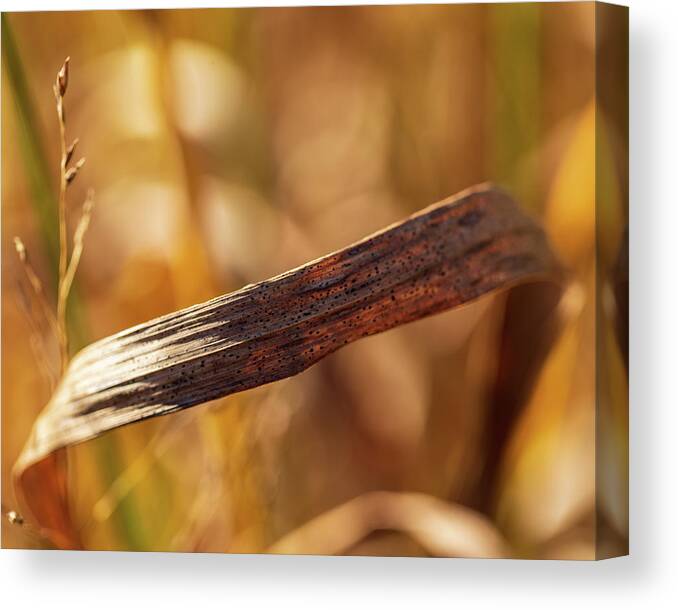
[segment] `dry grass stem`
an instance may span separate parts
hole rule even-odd
[[[57,381],[56,373],[52,369],[48,346],[45,334],[39,322],[35,317],[32,305],[34,299],[26,292],[25,288],[21,282],[17,279],[17,294],[19,295],[17,299],[19,306],[25,317],[29,331],[29,345],[33,354],[36,363],[40,371],[48,382],[50,392],[54,391]]]
[[[28,252],[20,237],[14,236],[14,245],[25,279],[31,291],[26,291],[22,282],[17,280],[20,307],[25,315],[30,332],[29,343],[36,362],[41,372],[48,382],[50,391],[56,386],[56,376],[52,369],[47,340],[43,325],[34,312],[33,304],[37,303],[38,308],[50,331],[56,334],[57,326],[55,317],[44,292],[42,284],[29,259]]]
[[[26,278],[32,289],[32,292],[51,330],[57,332],[57,322],[51,307],[47,300],[42,284],[31,264],[27,250],[21,239],[15,235],[14,240],[15,250],[17,254]]]
[[[68,360],[68,336],[66,326],[66,315],[65,308],[66,300],[63,295],[62,280],[66,274],[68,254],[66,206],[66,193],[67,183],[66,178],[67,154],[65,128],[64,96],[67,89],[70,57],[66,59],[57,75],[54,90],[59,130],[59,138],[61,150],[58,204],[59,250],[57,312],[57,323],[60,352],[61,372],[64,373]]]
[[[80,261],[84,246],[84,238],[89,225],[94,205],[94,192],[90,188],[82,208],[81,216],[74,234],[73,241],[73,248],[66,272],[63,278],[60,293],[64,295],[63,298],[67,299],[69,293]],[[65,302],[63,306],[65,308]]]
[[[89,222],[92,204],[91,194],[88,195],[80,222],[76,231],[73,255],[69,261],[67,227],[67,202],[66,195],[68,186],[72,183],[85,162],[85,158],[79,159],[73,166],[68,167],[78,143],[77,137],[68,147],[66,143],[66,124],[64,98],[68,88],[70,58],[68,56],[57,74],[53,89],[56,102],[56,106],[59,128],[59,137],[61,154],[60,161],[60,171],[58,203],[59,247],[57,314],[57,333],[60,350],[61,373],[63,374],[67,367],[69,356],[69,341],[66,320],[66,311],[68,299],[74,276],[82,250],[82,238]],[[81,227],[80,243],[78,247],[77,235]]]
[[[83,157],[69,167],[79,141],[75,138],[70,145],[66,145],[66,125],[64,97],[68,89],[70,58],[66,58],[56,77],[53,87],[59,130],[60,149],[58,209],[59,253],[56,316],[52,311],[46,298],[40,280],[30,264],[25,246],[17,236],[13,242],[25,275],[32,290],[32,296],[28,296],[19,281],[19,293],[22,297],[20,304],[26,315],[31,333],[30,342],[36,361],[48,380],[52,392],[59,376],[53,373],[45,334],[33,314],[33,302],[37,301],[59,345],[61,376],[66,371],[69,357],[69,345],[66,315],[68,299],[83,251],[84,239],[91,217],[94,202],[93,191],[89,189],[73,239],[73,250],[69,259],[67,206],[66,191],[86,161]],[[54,514],[58,514],[57,519],[43,528],[45,520],[37,517],[36,521],[53,541],[60,540],[60,546],[77,546],[74,536],[65,533],[69,528],[62,519],[67,511],[62,511],[64,480],[59,458],[53,456],[47,469],[53,469],[48,476],[54,479],[47,485],[41,484],[48,494],[59,496],[56,500],[58,507]],[[17,491],[20,495],[22,491],[20,486]],[[46,507],[49,514],[52,508]]]

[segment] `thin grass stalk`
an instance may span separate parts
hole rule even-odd
[[[18,139],[31,195],[30,201],[38,221],[42,246],[49,262],[49,285],[59,294],[60,277],[59,269],[63,270],[62,253],[60,243],[66,244],[63,233],[65,226],[65,204],[60,206],[54,192],[36,113],[9,17],[3,13],[0,17],[2,29],[2,52],[3,68],[8,79],[17,115]],[[78,295],[77,281],[74,275],[69,281],[68,292],[61,305],[61,331],[45,295],[45,303],[51,314],[49,318],[60,346],[61,359],[69,349],[78,349],[89,343],[82,302]],[[142,548],[144,543],[139,524],[139,514],[131,498],[125,498],[113,518],[116,529],[123,543],[130,548]],[[99,469],[106,481],[113,481],[124,466],[114,437],[101,438],[93,449]],[[66,154],[66,164],[70,161],[77,142],[77,138],[70,147],[60,146],[60,167]],[[62,181],[70,177],[61,170],[59,192],[63,192]],[[55,383],[50,372],[48,378],[52,387]]]

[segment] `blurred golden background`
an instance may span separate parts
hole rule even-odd
[[[137,323],[274,275],[341,247],[472,184],[492,179],[541,219],[568,276],[561,293],[538,285],[482,298],[473,304],[348,346],[295,377],[180,413],[133,425],[69,449],[69,495],[82,540],[90,549],[545,557],[588,558],[624,552],[627,544],[627,370],[623,260],[627,213],[627,34],[624,17],[586,3],[264,9],[237,9],[3,14],[2,32],[2,511],[17,509],[10,470],[50,392],[49,375],[58,371],[58,343],[29,324],[18,285],[21,269],[11,240],[20,235],[50,296],[55,287],[59,148],[52,82],[66,55],[71,57],[67,128],[88,160],[69,196],[75,210],[90,185],[96,191],[96,205],[70,307],[69,325],[74,349]],[[3,547],[49,547],[31,527],[3,520]],[[53,362],[52,373],[37,360]]]

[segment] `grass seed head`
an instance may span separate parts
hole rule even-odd
[[[56,82],[56,87],[58,90],[61,97],[63,97],[67,91],[69,71],[69,67],[70,57],[67,57],[57,75]]]

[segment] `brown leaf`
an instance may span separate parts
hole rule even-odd
[[[358,243],[266,281],[136,326],[97,342],[82,350],[72,361],[59,387],[35,424],[31,437],[16,465],[16,476],[25,483],[29,468],[59,448],[90,439],[113,428],[182,409],[297,374],[344,345],[364,337],[465,303],[491,291],[525,281],[555,277],[557,268],[542,229],[505,194],[489,186],[480,186],[434,205]],[[23,488],[29,507],[40,501],[30,488]]]

